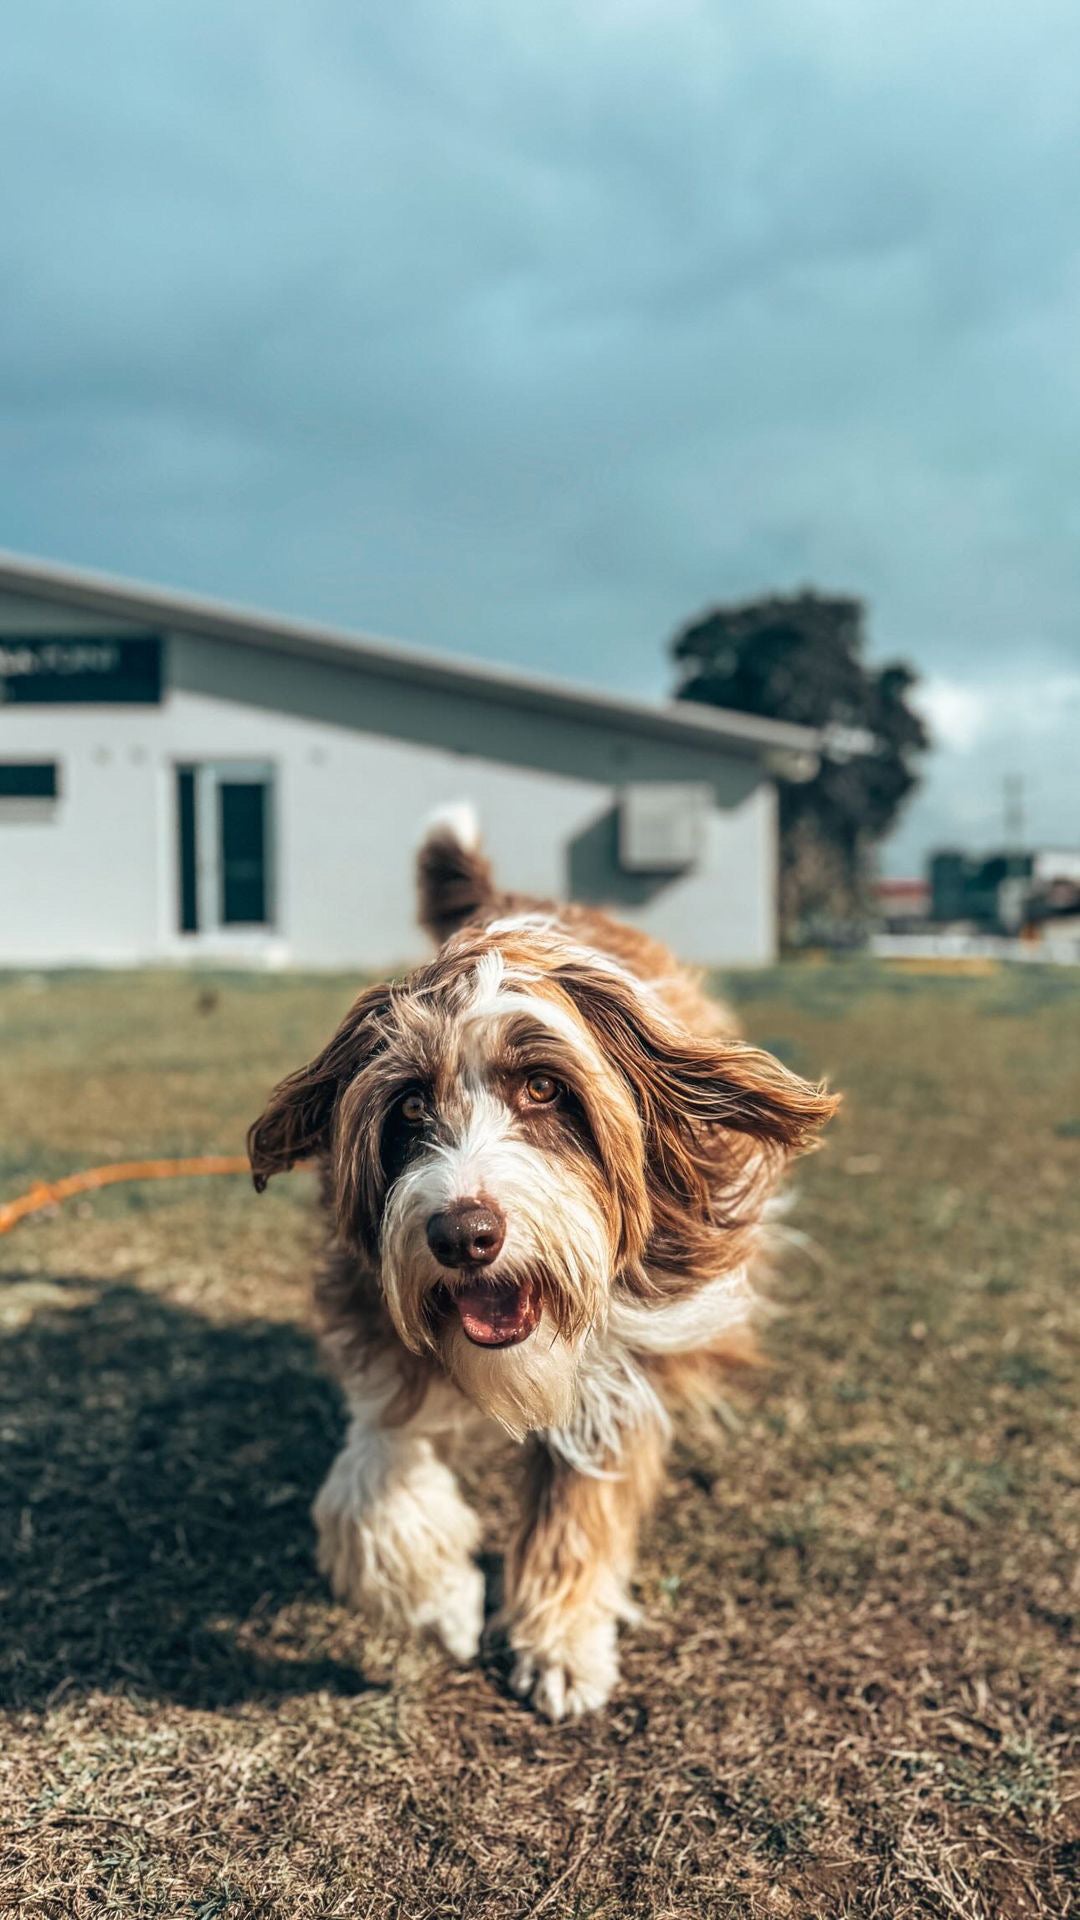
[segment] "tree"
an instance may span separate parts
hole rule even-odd
[[[780,905],[782,930],[787,941],[857,923],[867,915],[871,855],[918,781],[917,758],[929,745],[925,727],[908,700],[917,675],[901,661],[872,669],[863,660],[865,609],[860,599],[804,591],[712,609],[680,630],[671,647],[681,674],[677,697],[806,725],[822,731],[824,745],[818,773],[802,784],[780,778]]]

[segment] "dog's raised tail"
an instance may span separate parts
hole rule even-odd
[[[417,853],[417,874],[420,923],[439,945],[493,902],[496,894],[490,863],[482,847],[478,822],[472,804],[465,802],[438,809],[427,821]]]

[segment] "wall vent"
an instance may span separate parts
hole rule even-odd
[[[695,867],[703,853],[707,817],[714,800],[711,787],[702,783],[638,783],[624,788],[619,799],[619,865],[628,873],[678,874]]]

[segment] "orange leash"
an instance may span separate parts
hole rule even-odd
[[[29,1192],[0,1208],[0,1236],[10,1231],[29,1215],[79,1194],[123,1182],[251,1172],[247,1156],[219,1156],[137,1161],[102,1166],[71,1175],[51,1183],[37,1182]]]

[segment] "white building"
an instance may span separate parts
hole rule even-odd
[[[775,953],[776,772],[811,773],[819,742],[808,729],[688,704],[651,705],[415,649],[0,555],[0,966],[212,962],[381,970],[423,952],[414,914],[412,852],[423,818],[441,804],[468,798],[476,805],[500,880],[518,890],[602,902],[701,963],[761,964]]]

